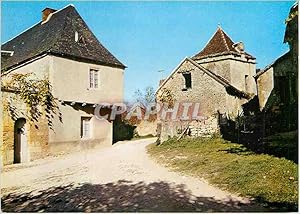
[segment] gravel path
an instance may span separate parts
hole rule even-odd
[[[154,138],[118,143],[111,147],[98,150],[87,151],[56,158],[50,158],[29,163],[4,167],[1,177],[2,205],[2,211],[16,212],[21,211],[79,211],[83,212],[118,211],[217,211],[258,211],[262,209],[253,204],[247,199],[238,197],[218,189],[201,180],[173,172],[161,166],[151,159],[146,152],[146,146],[154,142]]]

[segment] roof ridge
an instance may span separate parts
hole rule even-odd
[[[195,61],[192,59],[188,57],[185,57],[180,63],[171,73],[168,77],[164,79],[163,83],[160,85],[159,86],[155,93],[156,94],[158,93],[169,80],[177,71],[183,63],[187,61],[189,62],[196,67],[201,70],[213,79],[222,85],[226,88],[228,88],[228,87],[232,89],[240,95],[240,96],[248,99],[249,98],[249,94],[241,90],[240,90],[234,86],[226,79],[220,76],[208,69],[199,64]],[[234,96],[236,96],[235,94]]]
[[[200,52],[204,51],[203,50],[210,42],[214,37],[216,35],[217,31],[215,31],[215,33],[209,38],[204,46],[204,47]],[[196,55],[200,54],[199,53],[198,51]]]
[[[158,92],[166,83],[171,77],[175,72],[176,74],[176,72],[180,67],[188,58],[189,57],[185,57],[179,64],[179,65],[176,66],[168,76],[168,77],[165,78],[161,84],[162,85],[159,85],[157,90],[155,92],[156,95]]]
[[[1,46],[11,41],[21,35],[37,25],[42,23],[41,19],[40,21],[39,21],[36,23],[35,23],[29,27],[22,31],[20,33],[6,41],[1,44]],[[52,15],[61,11],[67,8],[68,7],[74,7],[74,5],[72,4],[70,4],[60,9],[55,11],[56,12],[51,13]]]
[[[23,33],[11,39],[11,41],[2,45],[1,49],[15,51],[15,54],[11,57],[3,59],[2,64],[1,72],[12,68],[17,65],[23,64],[27,61],[41,54],[51,54],[62,57],[71,59],[114,67],[123,68],[121,69],[127,68],[115,56],[110,53],[108,49],[104,47],[77,11],[71,4],[54,12],[47,22],[42,23],[41,21]],[[74,32],[78,31],[79,34],[83,35],[83,42],[76,43],[74,36]]]
[[[1,44],[1,46],[4,45],[9,42],[21,35],[26,32],[40,23],[42,21],[40,21],[36,23],[27,28],[20,33],[6,41]]]
[[[53,42],[51,46],[48,50],[49,51],[55,47],[52,46],[55,46],[58,41],[63,37],[63,33],[61,33],[60,32],[59,36],[57,36],[56,40]],[[53,14],[58,12],[59,11],[60,11],[69,7],[73,7],[73,9],[75,9],[73,5],[74,4],[69,4],[69,5],[59,10],[54,12]],[[62,32],[64,32],[65,29],[67,25],[67,19],[65,19],[64,22],[64,24],[62,28]],[[66,16],[68,17],[70,13],[70,10]]]
[[[66,28],[70,25],[73,31],[79,31],[81,30],[76,30],[73,25],[73,21],[72,17],[73,15],[77,16],[84,28],[89,32],[90,32],[91,37],[96,41],[97,45],[94,46],[99,46],[105,51],[107,56],[108,56],[115,61],[115,62],[111,64],[118,65],[120,65],[126,67],[126,66],[121,63],[106,47],[102,44],[94,33],[83,19],[76,9],[77,8],[73,8],[73,10],[69,10],[68,14],[65,16],[68,17],[72,16],[71,17],[70,19],[65,21],[62,34],[61,34],[59,38],[55,41],[55,45],[53,45],[53,47],[49,49],[51,53],[57,54],[57,50],[58,50],[63,46],[62,42],[61,44],[57,44],[56,43],[59,43],[60,40],[64,40],[64,38],[69,36],[67,33],[67,35],[63,32],[68,31],[64,29]],[[65,53],[64,53],[65,56],[69,54]]]
[[[253,76],[255,78],[259,77],[260,75],[264,73],[269,69],[280,59],[284,57],[290,53],[290,50],[282,54],[271,63],[267,65]]]
[[[208,56],[212,54],[221,53],[227,53],[234,50],[232,50],[233,48],[227,42],[234,43],[230,37],[224,32],[220,25],[218,25],[217,29],[213,35],[208,41],[207,43],[202,50],[195,55],[194,54],[193,58],[204,57]]]
[[[220,28],[222,27],[219,27],[220,32],[221,30],[222,39],[223,37],[223,42],[224,42],[227,49],[227,51],[231,51],[230,50],[228,46],[227,42],[224,35],[225,32]],[[230,37],[229,36],[229,38],[230,38]]]

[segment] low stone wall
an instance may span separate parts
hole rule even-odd
[[[202,121],[192,121],[190,125],[189,126],[189,135],[193,137],[210,137],[214,134],[219,132],[218,119],[214,117],[211,117],[206,120]]]
[[[189,128],[188,129],[185,134],[191,137],[210,137],[215,134],[220,132],[219,131],[218,118],[213,116],[210,116],[212,117],[208,117],[206,120],[200,121],[169,121],[168,122],[160,121],[159,120],[158,125],[161,126],[161,130],[158,130],[158,133],[160,133],[160,138],[161,142],[166,141],[168,138],[180,136],[181,133],[186,130],[187,126]]]
[[[142,120],[137,126],[135,130],[135,131],[138,135],[139,136],[144,136],[151,135],[156,136],[157,134],[157,122],[156,120],[152,122],[148,121],[146,121]]]

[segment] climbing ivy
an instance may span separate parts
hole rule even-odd
[[[52,128],[54,116],[58,115],[59,119],[62,120],[60,111],[57,103],[57,99],[53,96],[52,91],[52,87],[50,82],[48,78],[38,79],[35,74],[30,73],[25,74],[10,74],[8,78],[5,78],[5,80],[1,80],[1,91],[10,93],[10,96],[3,97],[3,101],[4,105],[4,110],[7,110],[13,120],[16,120],[20,112],[19,105],[21,100],[26,106],[25,117],[36,124],[44,113],[47,120],[49,128]]]
[[[174,95],[171,90],[164,88],[163,88],[161,93],[158,95],[158,99],[157,99],[159,102],[166,103],[170,109],[171,108],[174,107],[175,102]]]

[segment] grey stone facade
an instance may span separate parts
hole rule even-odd
[[[157,91],[157,96],[158,102],[164,89],[171,91],[174,97],[174,102],[192,102],[200,103],[200,113],[208,119],[201,121],[193,121],[188,124],[189,128],[188,132],[190,136],[210,136],[219,131],[219,116],[224,115],[229,119],[233,120],[242,113],[242,104],[246,103],[250,99],[257,94],[254,76],[256,72],[255,58],[246,53],[233,53],[231,50],[226,53],[218,53],[201,58],[193,57],[193,59],[187,58],[180,63],[179,65],[161,85]],[[174,136],[179,134],[177,130],[181,125],[176,122],[163,122],[161,126],[169,126],[162,129],[162,135]],[[184,73],[190,74],[191,80],[191,87],[186,89]],[[244,97],[236,96],[229,92],[229,88],[247,95]],[[222,30],[218,29],[214,37],[220,31],[225,34]],[[227,43],[223,45],[228,45]]]

